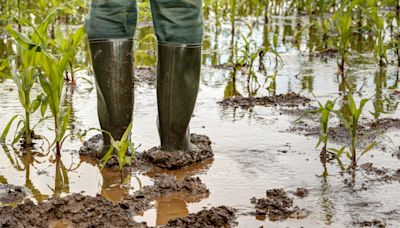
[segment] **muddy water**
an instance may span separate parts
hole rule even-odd
[[[216,103],[224,98],[224,92],[229,80],[230,70],[210,66],[226,63],[230,54],[219,50],[226,50],[230,44],[229,26],[223,25],[222,31],[216,34],[209,27],[206,39],[210,41],[210,46],[205,52],[201,86],[197,105],[191,124],[191,131],[209,136],[213,142],[214,160],[194,165],[182,170],[167,172],[181,179],[189,175],[199,176],[211,192],[208,198],[188,198],[184,196],[175,195],[153,201],[155,207],[134,218],[138,221],[145,221],[150,225],[161,225],[173,218],[182,217],[207,207],[223,205],[231,206],[238,209],[239,227],[257,227],[261,225],[268,227],[347,227],[358,221],[384,220],[391,228],[400,226],[400,202],[399,183],[373,182],[362,188],[367,176],[357,173],[355,187],[348,187],[345,181],[347,174],[341,174],[337,163],[327,164],[328,177],[321,176],[324,170],[319,160],[319,151],[315,150],[316,139],[290,130],[292,123],[298,116],[292,115],[278,107],[257,107],[247,110],[236,108],[223,108]],[[61,161],[56,159],[53,152],[48,152],[46,144],[38,143],[36,150],[21,152],[4,145],[0,150],[0,182],[27,187],[30,191],[30,197],[37,202],[53,197],[60,197],[73,193],[92,195],[100,194],[107,199],[115,201],[145,185],[151,185],[155,174],[167,171],[155,170],[144,173],[128,173],[122,186],[117,172],[107,169],[100,171],[95,161],[78,155],[77,151],[82,144],[73,136],[65,143]],[[303,35],[297,50],[292,43],[281,43],[279,49],[285,64],[278,67],[276,94],[295,92],[311,98],[313,93],[322,101],[338,97],[344,83],[337,78],[336,58],[310,58],[307,53],[307,35]],[[393,92],[389,87],[395,84],[400,70],[390,66],[383,72],[376,68],[370,55],[352,55],[347,81],[361,96],[374,98],[378,94],[386,95]],[[140,84],[136,89],[133,139],[140,152],[159,144],[156,124],[156,92],[154,86]],[[302,220],[291,219],[275,222],[257,219],[249,213],[255,211],[249,199],[265,197],[265,191],[272,188],[283,188],[295,199],[293,203],[312,212],[309,216]],[[80,80],[74,91],[66,88],[67,102],[72,103],[73,117],[71,134],[92,127],[98,127],[95,90],[90,83]],[[391,154],[398,151],[400,134],[394,130],[379,139],[388,149],[384,152],[378,148],[373,151],[372,156],[364,156],[360,162],[373,162],[375,166],[398,169],[400,160]],[[22,113],[15,88],[10,79],[0,83],[0,130],[15,113]],[[265,42],[265,28],[261,25],[254,28],[253,37],[259,45]],[[51,122],[47,121],[36,128],[36,133],[51,138]],[[311,194],[304,198],[299,198],[290,194],[299,187],[307,188]],[[283,18],[276,18],[274,24],[279,29],[284,29]],[[248,28],[239,23],[237,33],[248,34]],[[78,73],[93,82],[93,78],[86,70]],[[54,227],[68,226],[68,221],[55,222]],[[274,64],[273,59],[266,64],[271,74]],[[246,90],[239,81],[238,90],[246,96]],[[268,95],[266,88],[260,88],[258,95]],[[399,111],[393,113],[381,116],[399,117]],[[372,119],[371,115],[366,111],[364,121]],[[375,111],[371,101],[366,109]],[[259,80],[263,82],[264,75],[258,72]],[[35,116],[32,121],[37,122],[39,117]],[[337,147],[341,145],[330,144]]]

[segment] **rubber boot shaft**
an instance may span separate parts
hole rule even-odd
[[[161,150],[180,150],[189,151],[191,148],[190,142],[189,125],[195,105],[199,88],[201,61],[201,44],[187,45],[183,44],[163,43],[159,42],[158,47],[157,78],[158,123],[161,146]]]
[[[111,133],[112,137],[116,140],[120,139],[132,120],[134,103],[134,77],[133,54],[133,39],[97,39],[95,40],[89,40],[91,57],[96,80],[98,113],[101,129]],[[103,132],[104,147],[102,154],[107,151],[110,144],[110,139],[108,135]]]

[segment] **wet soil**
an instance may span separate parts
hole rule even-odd
[[[19,203],[23,201],[28,194],[26,189],[24,187],[6,184],[0,184],[0,204],[10,204]]]
[[[373,221],[365,221],[359,222],[355,222],[354,225],[358,227],[367,227],[382,228],[386,227],[386,222],[381,220],[375,219],[371,220]]]
[[[385,132],[394,129],[400,129],[400,119],[388,118],[383,118],[371,122],[365,123],[360,124],[358,128],[358,135],[359,143],[364,144],[370,143],[375,140]],[[332,142],[341,143],[350,143],[350,138],[347,130],[344,125],[337,125],[333,127],[329,127],[329,138]],[[300,133],[306,136],[312,136],[319,137],[320,129],[317,123],[311,125],[305,122],[298,122],[295,126],[289,129],[289,131],[295,131]]]
[[[188,152],[178,151],[163,151],[156,147],[142,153],[136,153],[132,165],[135,169],[143,171],[148,170],[153,166],[165,169],[173,170],[178,169],[213,158],[214,154],[211,147],[211,141],[206,135],[191,134],[190,139],[192,144],[193,144],[197,147],[193,150]],[[102,135],[98,134],[85,141],[83,146],[80,148],[79,153],[81,155],[92,157],[97,159],[102,146]],[[107,164],[108,167],[117,167],[118,163],[116,159],[111,158]]]
[[[105,199],[98,195],[94,197],[77,194],[73,194],[63,198],[54,198],[36,205],[29,199],[24,203],[13,208],[9,206],[0,208],[0,227],[48,227],[51,223],[59,221],[66,222],[77,227],[147,227],[145,223],[137,223],[132,219],[134,215],[151,207],[151,202],[160,197],[172,194],[183,194],[208,197],[209,191],[199,178],[193,178],[187,177],[182,182],[177,181],[175,177],[167,175],[159,175],[155,177],[154,186],[146,186],[133,194],[126,197],[121,201],[113,203]]]
[[[154,67],[136,67],[135,70],[134,75],[135,73],[135,83],[137,83],[140,85],[146,85],[155,86],[156,82],[156,77],[157,79],[156,72],[156,68]]]
[[[205,227],[209,228],[226,227],[232,227],[236,225],[235,220],[236,216],[235,215],[236,210],[230,207],[222,206],[217,207],[213,207],[210,209],[205,209],[197,213],[194,213],[182,218],[173,219],[166,224],[165,227],[172,227],[189,228],[196,227],[201,228]]]
[[[241,96],[229,97],[218,103],[223,106],[234,107],[240,107],[246,109],[256,106],[280,106],[293,107],[306,106],[311,100],[296,93],[286,93],[288,94],[283,94],[271,96],[259,97],[245,97]]]
[[[300,219],[308,217],[309,212],[296,206],[293,206],[293,198],[288,197],[287,193],[282,189],[271,189],[266,191],[266,198],[262,198],[258,199],[254,197],[251,199],[251,203],[255,205],[256,210],[255,214],[258,218],[263,220],[266,216],[272,221],[284,220],[289,218],[293,218]]]
[[[382,167],[382,168],[375,167],[372,163],[365,163],[361,165],[360,166],[361,170],[363,170],[370,178],[370,179],[366,181],[371,182],[382,181],[385,182],[400,182],[400,169],[394,170]]]
[[[190,140],[196,147],[195,149],[188,152],[180,151],[174,151],[172,152],[159,150],[161,148],[155,147],[147,151],[143,151],[143,157],[148,161],[154,165],[161,168],[173,170],[182,168],[186,166],[206,160],[212,158],[214,155],[211,146],[211,142],[208,137],[203,135],[191,134]]]

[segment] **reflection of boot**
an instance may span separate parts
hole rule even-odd
[[[189,123],[192,116],[195,105],[199,87],[201,60],[201,44],[191,45],[168,43],[163,43],[159,42],[158,49],[157,80],[158,119],[159,131],[162,150],[180,150],[187,151],[191,150],[193,146],[190,142]]]
[[[89,41],[94,73],[95,74],[97,90],[98,114],[100,123],[102,130],[110,132],[115,140],[119,140],[132,120],[134,100],[133,53],[133,39],[95,39]],[[103,148],[98,155],[100,159],[108,149],[110,145],[110,139],[108,135],[103,132],[103,137],[104,143]]]

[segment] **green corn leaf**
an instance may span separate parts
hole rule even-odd
[[[7,135],[8,135],[10,128],[12,124],[16,119],[19,115],[14,115],[7,124],[1,136],[0,137],[0,143],[5,143]]]
[[[102,162],[101,170],[103,170],[103,168],[104,168],[111,157],[113,153],[114,149],[115,148],[111,145],[107,152],[106,153],[101,160]]]

